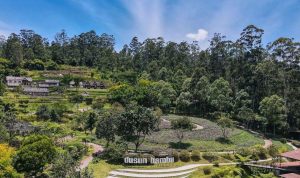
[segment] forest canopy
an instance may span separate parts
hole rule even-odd
[[[238,39],[234,41],[228,40],[223,34],[215,33],[207,49],[200,49],[197,42],[183,42],[177,43],[169,41],[165,41],[162,37],[147,39],[140,41],[137,37],[133,37],[131,43],[125,45],[119,52],[115,50],[115,40],[113,36],[104,33],[100,35],[93,31],[85,32],[69,38],[65,29],[56,34],[54,40],[50,42],[45,38],[31,30],[21,30],[19,34],[12,33],[7,39],[0,37],[0,44],[1,66],[1,79],[8,75],[20,75],[20,69],[37,70],[54,70],[63,64],[75,66],[81,66],[96,67],[102,73],[102,77],[108,78],[121,85],[112,87],[109,97],[112,101],[123,103],[133,100],[146,107],[159,107],[168,113],[173,106],[178,113],[193,114],[212,117],[216,117],[226,113],[236,120],[245,123],[250,127],[256,126],[286,133],[289,129],[300,129],[300,72],[299,67],[300,43],[291,38],[282,37],[265,45],[262,42],[264,30],[252,25],[250,25],[243,29]],[[153,88],[157,89],[160,93],[154,93]]]

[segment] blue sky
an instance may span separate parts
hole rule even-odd
[[[265,44],[279,37],[292,37],[296,40],[300,41],[300,1],[296,0],[186,0],[0,0],[0,34],[7,36],[12,32],[17,32],[21,29],[31,29],[52,41],[55,34],[64,28],[70,36],[91,30],[95,30],[98,34],[105,33],[115,35],[117,48],[120,49],[125,43],[129,43],[133,36],[138,36],[141,40],[150,37],[155,37],[162,36],[167,41],[189,41],[198,40],[201,47],[206,49],[209,40],[215,32],[221,33],[229,39],[234,40],[238,38],[240,33],[245,26],[253,24],[265,30],[264,41]]]

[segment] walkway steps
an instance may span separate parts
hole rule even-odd
[[[182,177],[182,176],[184,177],[190,174],[196,170],[197,169],[192,169],[192,170],[180,172],[178,173],[170,173],[160,174],[162,173],[156,174],[146,174],[130,173],[116,171],[112,171],[110,172],[110,176],[119,176],[123,177],[138,178],[171,178]]]

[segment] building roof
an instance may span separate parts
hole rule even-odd
[[[6,81],[11,80],[26,80],[30,82],[32,82],[32,78],[30,77],[20,77],[10,76],[6,76]]]
[[[40,84],[37,85],[42,88],[49,87],[49,84],[40,83]]]
[[[60,82],[59,80],[45,80],[45,83],[55,83],[56,84]]]
[[[25,92],[40,93],[48,93],[49,92],[47,88],[38,88],[28,87],[24,87],[23,90]]]
[[[280,175],[280,177],[285,178],[300,178],[300,175],[299,174],[291,173],[287,173],[289,174],[284,174]]]
[[[288,162],[278,163],[275,165],[282,168],[291,167],[300,167],[300,161],[297,161],[293,162]]]
[[[296,149],[298,150],[295,150],[287,152],[281,154],[282,157],[290,158],[295,160],[299,160],[300,162],[300,149]]]

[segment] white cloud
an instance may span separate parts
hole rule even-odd
[[[164,35],[164,25],[163,20],[164,22],[163,11],[165,10],[163,1],[159,0],[143,1],[145,0],[123,0],[122,2],[131,16],[131,23],[132,23],[135,35],[142,35],[142,37],[152,37],[150,38],[162,36]]]
[[[186,34],[186,37],[196,41],[200,41],[205,40],[208,36],[208,31],[207,31],[204,29],[198,29],[197,33],[190,33]]]

